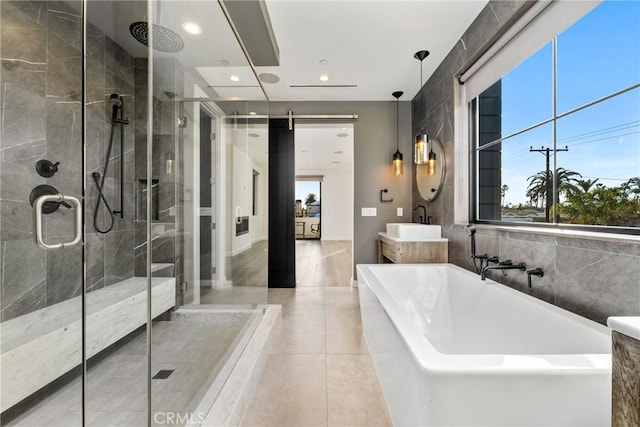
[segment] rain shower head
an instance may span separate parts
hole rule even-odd
[[[156,24],[152,24],[153,38],[153,48],[159,51],[169,53],[175,53],[181,51],[184,47],[184,42],[181,36],[170,29]],[[131,24],[129,28],[133,37],[145,46],[149,45],[148,37],[149,25],[146,21],[138,21]]]

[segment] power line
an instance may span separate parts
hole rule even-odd
[[[607,133],[611,131],[617,131],[635,127],[639,125],[640,121],[634,121],[618,125],[600,129],[579,134],[568,137],[563,138],[559,138],[558,141],[567,141],[576,139],[580,139],[584,137],[594,136],[598,134]]]

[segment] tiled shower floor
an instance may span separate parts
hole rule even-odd
[[[152,332],[152,376],[161,370],[173,370],[167,379],[152,379],[152,425],[176,425],[185,423],[171,423],[175,418],[191,416],[194,421],[199,417],[194,411],[226,359],[227,354],[236,344],[251,325],[255,311],[248,310],[237,312],[224,311],[218,314],[213,309],[206,314],[176,315],[173,321],[154,321]],[[86,421],[88,426],[146,426],[147,377],[146,358],[146,335],[143,331],[91,367],[88,372]],[[32,407],[19,417],[4,425],[21,426],[54,426],[69,427],[81,425],[81,378],[76,378]]]

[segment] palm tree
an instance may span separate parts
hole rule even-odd
[[[312,203],[316,201],[316,196],[314,193],[310,193],[306,196],[305,201],[305,205],[307,205],[307,206]]]
[[[545,207],[547,221],[551,222],[550,213],[551,208],[554,204],[554,194],[550,191],[554,180],[554,175],[552,171],[541,171],[527,178],[529,182],[526,194],[537,206],[538,201],[546,200]],[[581,174],[564,168],[558,168],[556,175],[556,185],[555,200],[559,200],[560,194],[568,194],[569,192],[576,191],[578,187],[574,184],[579,178],[583,178]]]
[[[623,188],[627,190],[629,194],[636,198],[640,196],[640,177],[635,177],[631,178],[623,184],[622,185]]]
[[[598,178],[594,179],[577,179],[575,180],[576,188],[580,191],[584,193],[588,193],[592,188],[599,180]]]

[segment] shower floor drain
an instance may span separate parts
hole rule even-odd
[[[175,371],[173,370],[160,370],[151,378],[154,379],[166,379]]]

